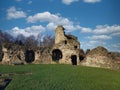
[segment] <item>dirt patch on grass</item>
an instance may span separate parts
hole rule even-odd
[[[4,90],[10,83],[12,80],[10,77],[12,76],[19,75],[32,75],[32,73],[30,72],[19,72],[15,73],[0,73],[0,90]]]

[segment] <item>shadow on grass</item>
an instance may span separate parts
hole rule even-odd
[[[12,80],[13,79],[7,78],[5,79],[0,79],[0,90],[4,90],[9,84]]]
[[[17,72],[15,73],[4,73],[0,74],[0,77],[4,77],[4,78],[0,78],[0,90],[4,90],[9,84],[12,80],[11,78],[8,78],[15,75],[31,75],[33,73],[29,72]],[[5,77],[6,77],[7,78],[5,78]]]

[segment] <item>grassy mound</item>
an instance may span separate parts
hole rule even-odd
[[[20,73],[24,72],[29,73],[33,73],[31,74],[17,74],[9,76],[9,78],[13,78],[12,79],[11,83],[7,86],[5,90],[120,90],[120,71],[116,71],[105,69],[96,68],[79,66],[65,65],[61,65],[57,64],[53,65],[46,65],[40,64],[42,65],[30,65],[12,66],[0,66],[0,73]],[[8,77],[7,75],[6,77]],[[2,78],[1,76],[0,78]]]

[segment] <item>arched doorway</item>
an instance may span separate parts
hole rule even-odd
[[[2,45],[0,43],[0,63],[2,61],[4,53],[3,53],[2,49]]]
[[[71,59],[72,65],[77,65],[77,56],[75,55],[71,55]]]
[[[55,61],[59,61],[62,57],[62,52],[58,49],[54,49],[52,52],[52,60]]]
[[[3,52],[0,52],[0,63],[2,61],[4,54]]]
[[[79,57],[80,63],[83,59],[84,61],[84,56],[82,55],[80,55]]]
[[[28,63],[32,63],[33,62],[35,58],[35,54],[33,50],[26,50],[25,55],[25,61]]]

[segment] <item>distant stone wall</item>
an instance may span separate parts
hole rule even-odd
[[[38,47],[35,49],[27,49],[23,46],[21,46],[14,44],[14,45],[10,43],[7,43],[2,45],[2,49],[3,55],[1,53],[1,58],[2,56],[0,63],[1,64],[22,64],[33,63],[37,64],[44,63],[44,64],[51,63],[52,60],[51,55],[50,53],[51,49],[50,47]]]
[[[113,58],[106,48],[100,46],[92,50],[88,53],[87,53],[86,57],[81,63],[81,65],[95,67],[110,68],[116,69],[120,69],[120,63],[117,63],[115,58],[114,60]],[[120,56],[119,59],[120,61]]]

